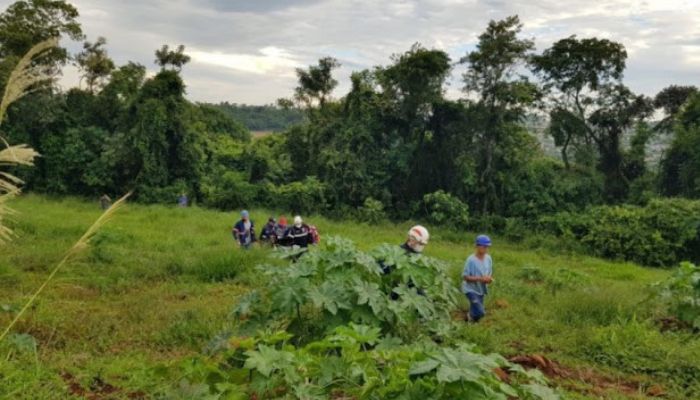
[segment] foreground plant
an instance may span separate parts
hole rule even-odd
[[[239,331],[250,333],[276,323],[277,327],[289,330],[300,341],[326,334],[336,327],[351,322],[380,328],[383,333],[391,333],[405,338],[438,334],[451,326],[451,311],[456,309],[459,292],[446,274],[446,266],[437,260],[419,255],[410,256],[396,246],[382,246],[370,254],[357,250],[352,242],[339,238],[330,238],[324,250],[311,252],[285,268],[264,266],[259,269],[268,277],[269,281],[243,298],[232,313],[239,321]],[[383,273],[380,263],[393,269],[389,275]]]
[[[480,354],[470,345],[441,346],[429,340],[406,343],[395,337],[381,335],[379,328],[353,323],[337,327],[328,336],[299,348],[292,345],[292,336],[283,331],[263,333],[251,338],[235,338],[229,341],[229,347],[215,363],[198,363],[198,368],[189,370],[191,379],[196,375],[200,383],[181,386],[187,388],[198,387],[200,395],[210,398],[231,399],[245,398],[319,400],[324,399],[453,399],[458,398],[504,400],[513,398],[539,400],[559,399],[558,395],[548,387],[545,378],[538,370],[526,370],[496,354]]]
[[[683,262],[671,278],[656,285],[656,294],[665,304],[673,316],[694,329],[700,331],[700,267],[688,262]]]
[[[7,81],[0,106],[0,126],[4,120],[7,110],[11,104],[28,94],[42,83],[51,80],[51,76],[34,61],[45,53],[58,45],[58,38],[51,38],[34,46],[20,60],[11,73]],[[15,176],[7,172],[0,171],[0,245],[11,238],[12,232],[4,223],[4,217],[13,213],[7,205],[8,201],[20,193],[20,186],[23,182]],[[0,152],[0,168],[19,166],[31,166],[38,153],[31,148],[23,144],[17,145],[11,145],[0,136],[0,145],[5,146]]]
[[[475,347],[460,340],[450,314],[457,306],[458,291],[446,274],[446,265],[425,256],[408,255],[396,246],[383,246],[370,253],[357,250],[352,242],[339,238],[330,238],[325,249],[310,252],[288,266],[262,266],[268,279],[239,301],[233,312],[236,320],[235,335],[222,335],[214,340],[208,357],[198,357],[184,364],[185,378],[174,391],[173,397],[186,398],[194,393],[199,398],[226,399],[289,399],[310,400],[333,399],[453,399],[457,398],[505,400],[513,398],[539,400],[559,399],[538,370],[527,371],[496,354],[480,354]],[[391,273],[385,275],[381,266],[391,267]]]

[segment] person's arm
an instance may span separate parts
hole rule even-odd
[[[237,245],[240,245],[240,232],[238,228],[238,224],[235,224],[232,230],[232,234],[234,238]]]

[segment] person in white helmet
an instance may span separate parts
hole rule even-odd
[[[408,255],[422,253],[429,240],[429,233],[427,229],[419,224],[409,229],[406,241],[400,246]],[[382,270],[385,275],[391,274],[394,266],[385,264],[383,260],[379,263]],[[392,300],[398,300],[398,295],[393,292],[389,295]],[[418,288],[418,293],[423,295],[424,291],[420,288]],[[414,283],[409,282],[408,287],[414,287]]]
[[[407,240],[401,247],[409,253],[422,253],[425,247],[428,243],[430,236],[428,230],[424,227],[420,225],[416,225],[411,228],[408,232]]]
[[[409,229],[406,241],[399,246],[408,254],[418,254],[422,253],[429,240],[430,235],[427,229],[419,224]],[[384,274],[388,274],[392,272],[393,266],[391,265],[387,265],[382,261],[380,265]]]
[[[292,226],[287,229],[284,236],[286,240],[284,241],[290,246],[297,246],[300,248],[307,248],[309,245],[314,243],[310,228],[307,224],[304,223],[302,217],[298,215],[294,217],[294,222]]]

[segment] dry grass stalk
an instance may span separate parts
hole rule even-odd
[[[53,79],[40,64],[36,63],[36,59],[58,45],[58,38],[51,38],[34,46],[22,57],[9,76],[0,105],[0,124],[1,124],[10,105],[35,89],[40,87],[40,83]],[[0,171],[0,245],[6,242],[12,238],[12,231],[4,223],[4,218],[13,213],[7,205],[8,201],[20,193],[20,186],[23,182],[12,174]],[[0,167],[8,167],[20,165],[31,166],[34,160],[39,154],[31,148],[23,144],[11,146],[0,136],[0,144],[5,146],[0,152]]]

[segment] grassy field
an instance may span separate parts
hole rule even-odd
[[[173,207],[128,205],[96,238],[84,255],[62,270],[14,330],[14,335],[0,344],[0,398],[39,399],[72,398],[152,398],[163,394],[179,382],[171,370],[189,357],[200,353],[210,339],[227,326],[229,312],[239,296],[259,281],[253,266],[262,263],[280,263],[269,258],[269,250],[257,248],[246,253],[235,248],[229,230],[238,215],[194,208],[178,209]],[[661,331],[655,304],[646,300],[650,284],[664,279],[671,272],[542,249],[530,249],[495,238],[493,250],[495,281],[487,301],[488,316],[482,324],[463,326],[468,337],[482,350],[512,356],[543,355],[554,385],[568,398],[605,399],[645,398],[662,394],[671,399],[697,398],[700,388],[700,338],[684,332]],[[18,236],[13,243],[0,248],[0,324],[3,328],[71,245],[101,212],[97,204],[73,199],[51,199],[30,194],[12,204],[20,212],[12,223]],[[410,223],[374,226],[309,217],[325,237],[338,234],[353,240],[364,250],[383,243],[401,243]],[[433,238],[425,254],[448,261],[457,286],[462,265],[471,248],[472,233],[458,234],[432,229]],[[254,219],[262,225],[268,214],[252,210]]]

